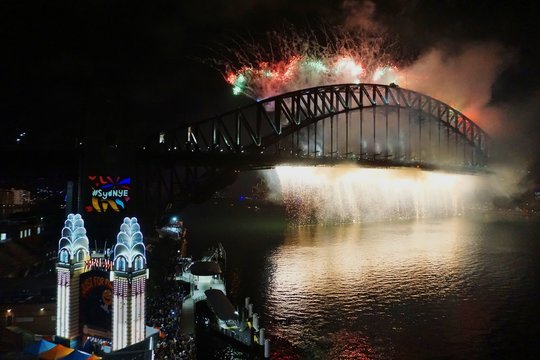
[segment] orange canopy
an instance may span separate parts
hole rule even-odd
[[[88,360],[101,360],[102,358],[94,354],[91,355],[91,356],[86,359]]]
[[[59,344],[49,350],[46,351],[39,354],[39,359],[42,360],[56,360],[61,359],[69,354],[75,350],[70,348],[69,348]]]

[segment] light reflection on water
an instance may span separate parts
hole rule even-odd
[[[322,225],[285,228],[273,225],[265,214],[251,215],[247,220],[229,212],[219,225],[211,228],[202,222],[200,226],[191,221],[190,244],[204,248],[221,241],[227,250],[228,295],[234,304],[243,304],[244,296],[250,296],[268,336],[272,339],[274,359],[406,359],[445,358],[455,359],[540,358],[537,343],[540,339],[540,222],[469,214],[465,217],[342,225]]]
[[[300,349],[306,358],[421,358],[440,355],[460,358],[470,352],[477,354],[486,350],[474,344],[486,340],[501,309],[525,275],[521,267],[508,260],[512,253],[521,251],[512,238],[498,239],[484,248],[488,233],[481,225],[456,219],[362,225],[322,226],[290,228],[285,235],[283,244],[274,250],[268,259],[266,271],[270,279],[265,294],[264,316],[269,333],[285,338]]]

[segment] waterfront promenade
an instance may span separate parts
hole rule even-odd
[[[195,303],[192,297],[188,297],[183,301],[181,311],[181,316],[180,325],[181,333],[185,335],[188,334],[195,334]]]
[[[259,344],[265,344],[264,329],[259,327],[259,315],[253,312],[253,305],[247,297],[244,305],[235,308],[226,295],[225,273],[226,253],[222,245],[218,243],[218,246],[212,249],[198,261],[194,261],[190,258],[178,258],[178,271],[174,279],[181,284],[185,284],[188,291],[183,300],[180,324],[181,333],[186,335],[197,332],[208,343],[223,343],[223,341],[251,358],[262,358],[264,348]],[[197,338],[199,345],[201,339]],[[208,356],[212,353],[204,353]]]

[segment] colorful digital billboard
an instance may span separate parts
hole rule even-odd
[[[88,180],[90,188],[90,204],[85,206],[85,210],[87,213],[96,212],[106,212],[110,211],[115,212],[125,211],[130,200],[131,182],[131,177],[111,176],[88,176]]]

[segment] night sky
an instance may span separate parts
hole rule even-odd
[[[113,143],[132,140],[160,129],[218,114],[252,100],[233,94],[220,73],[206,64],[204,59],[215,55],[215,49],[233,36],[247,36],[264,39],[266,33],[287,23],[300,28],[316,28],[322,24],[342,25],[350,29],[365,27],[382,29],[397,41],[397,61],[404,65],[411,65],[430,50],[437,49],[449,63],[459,57],[467,46],[496,47],[508,57],[485,90],[488,96],[485,106],[497,112],[498,125],[484,126],[497,142],[496,161],[512,163],[517,161],[532,166],[540,149],[540,100],[540,54],[536,32],[540,5],[533,1],[494,2],[462,0],[420,1],[331,1],[299,0],[157,1],[141,2],[108,0],[78,1],[35,1],[7,0],[0,4],[2,52],[0,59],[1,93],[0,107],[2,126],[0,137],[2,147],[15,145],[19,133],[27,133],[20,142],[37,146],[71,146],[79,140]],[[468,80],[456,77],[456,82]]]

